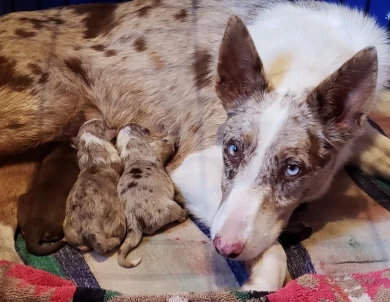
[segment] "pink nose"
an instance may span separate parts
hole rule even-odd
[[[213,241],[214,246],[216,250],[220,255],[224,257],[233,259],[238,257],[241,253],[243,248],[243,243],[241,242],[226,242],[222,240],[220,236],[216,236]]]

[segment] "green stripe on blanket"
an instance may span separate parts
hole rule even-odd
[[[53,256],[35,256],[29,253],[28,253],[23,237],[18,233],[16,243],[16,249],[20,255],[25,264],[38,269],[44,270],[51,273],[64,278],[66,277],[59,264]]]

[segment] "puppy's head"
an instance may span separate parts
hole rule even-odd
[[[105,121],[101,119],[93,119],[84,123],[80,128],[77,137],[78,141],[82,135],[87,133],[92,135],[100,139],[107,141],[107,142],[111,142],[112,140],[116,135],[117,131],[114,129],[109,128]]]
[[[116,130],[110,129],[104,121],[100,119],[95,119],[87,122],[81,127],[77,136],[76,142],[78,153],[78,157],[80,169],[84,169],[94,165],[118,165],[121,161],[118,153],[114,146],[111,144],[111,140],[116,136]]]
[[[211,236],[217,250],[225,257],[241,259],[250,259],[256,257],[275,242],[293,211],[300,203],[318,198],[327,190],[336,171],[345,161],[354,138],[362,133],[362,126],[374,100],[376,92],[377,70],[378,63],[375,49],[371,48],[364,49],[356,54],[316,87],[306,91],[286,91],[272,90],[266,77],[262,62],[246,27],[238,17],[231,17],[220,48],[216,90],[228,115],[223,140],[223,151],[224,171],[222,181],[222,201],[211,225]]]
[[[137,143],[146,139],[149,139],[150,133],[150,131],[146,128],[140,125],[133,123],[129,123],[119,128],[116,145],[120,154],[124,154],[131,143],[133,144],[132,148],[136,148]]]
[[[170,158],[172,158],[175,153],[176,150],[175,145],[175,137],[172,135],[168,135],[161,139],[157,138],[153,141],[150,142],[149,145],[152,146],[156,153],[159,160],[164,167]]]

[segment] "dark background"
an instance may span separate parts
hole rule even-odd
[[[32,10],[36,10],[59,6],[85,3],[124,2],[124,0],[120,1],[116,0],[94,0],[96,1],[86,0],[0,0],[0,15],[8,13],[15,11]],[[348,5],[359,8],[365,11],[376,18],[378,20],[379,24],[389,29],[390,31],[390,22],[387,17],[387,13],[390,18],[390,0],[325,0],[328,2],[342,3]]]

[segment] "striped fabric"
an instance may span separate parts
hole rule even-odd
[[[23,240],[19,234],[17,240],[17,249],[27,265],[44,270],[71,281],[80,288],[81,293],[93,291],[98,295],[102,295],[101,288],[134,296],[192,292],[201,293],[215,291],[237,290],[248,278],[248,274],[243,263],[224,259],[216,254],[209,238],[209,230],[200,225],[189,220],[185,223],[151,237],[146,237],[141,246],[134,251],[133,257],[142,257],[143,261],[138,267],[131,269],[124,269],[118,266],[115,254],[103,257],[93,253],[82,254],[67,246],[53,255],[44,257],[36,257],[27,253]],[[335,276],[341,273],[365,273],[389,267],[390,245],[390,183],[365,174],[356,167],[348,166],[337,178],[329,194],[316,204],[309,204],[306,209],[298,213],[296,218],[311,226],[314,232],[310,238],[301,243],[284,247],[288,260],[290,279],[296,279],[306,274],[320,273]],[[333,217],[336,212],[339,216]]]

